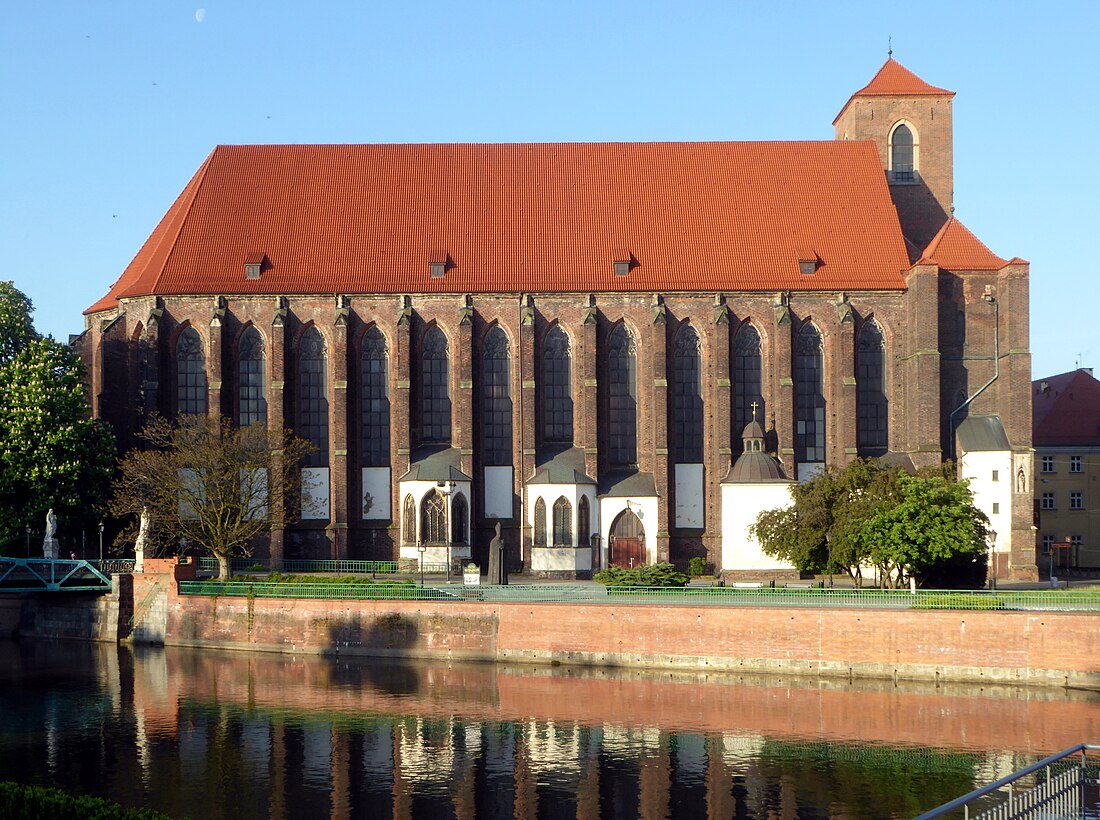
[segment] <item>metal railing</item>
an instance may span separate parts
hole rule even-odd
[[[1084,817],[1083,810],[1096,808],[1100,800],[1097,790],[1099,766],[1096,762],[1089,762],[1088,753],[1100,751],[1100,744],[1080,744],[1048,757],[995,782],[985,786],[919,816],[916,820],[929,820],[950,815],[973,820],[1053,820]],[[1096,816],[1094,811],[1086,816]]]
[[[0,592],[7,593],[38,592],[106,592],[112,589],[112,580],[86,561],[63,559],[22,559],[0,558]]]
[[[392,574],[399,572],[399,563],[394,561],[339,560],[284,559],[282,572],[295,573]],[[234,573],[249,572],[268,572],[272,569],[270,559],[236,557],[230,559],[230,571]],[[215,557],[199,557],[198,568],[200,572],[216,572],[219,565]],[[425,572],[444,572],[447,567],[441,562],[435,570],[436,565],[425,564]]]
[[[105,575],[134,573],[136,559],[108,558],[110,559],[89,559],[87,563],[95,568]]]
[[[458,584],[420,587],[411,584],[327,583],[267,583],[259,579],[254,582],[187,581],[181,583],[181,593],[193,595],[250,595],[262,597],[356,599],[434,599],[512,602],[612,603],[683,605],[798,607],[842,609],[1037,611],[1100,611],[1100,591],[1025,591],[993,592],[861,590],[857,589],[756,589],[692,586],[681,588],[608,588],[595,584],[578,585],[549,583],[522,585],[464,587]]]

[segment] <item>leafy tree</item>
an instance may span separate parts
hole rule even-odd
[[[799,570],[816,573],[846,573],[861,587],[865,569],[875,567],[886,584],[908,583],[908,577],[944,579],[945,569],[954,561],[960,572],[972,576],[975,561],[970,534],[953,528],[948,541],[900,546],[900,530],[894,530],[889,551],[880,537],[892,512],[911,499],[919,486],[954,487],[950,492],[927,492],[925,498],[949,505],[942,514],[954,521],[968,519],[981,529],[985,516],[972,505],[972,497],[965,485],[955,481],[951,465],[921,470],[916,477],[908,476],[900,467],[889,466],[880,461],[857,459],[840,469],[831,467],[810,481],[792,487],[792,506],[762,512],[752,528],[765,553],[786,560]],[[872,521],[880,528],[873,539],[867,532]],[[919,501],[913,500],[908,508],[912,516]],[[947,534],[946,522],[938,530]]]
[[[0,543],[19,539],[26,525],[37,526],[51,506],[63,523],[93,523],[107,496],[115,459],[114,438],[105,424],[91,419],[83,386],[83,367],[72,348],[36,333],[31,322],[32,302],[9,282],[0,282]]]
[[[313,449],[312,445],[285,432],[269,432],[262,423],[236,429],[228,419],[184,415],[176,425],[158,416],[149,423],[141,435],[148,448],[131,450],[122,460],[111,507],[112,515],[132,517],[133,523],[121,533],[115,543],[133,543],[143,508],[150,518],[149,549],[153,555],[171,553],[183,544],[209,553],[218,559],[220,579],[229,577],[229,558],[250,555],[254,538],[292,523],[300,506],[300,480],[297,468],[299,460]]]

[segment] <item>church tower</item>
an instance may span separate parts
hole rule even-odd
[[[915,261],[953,213],[952,92],[926,83],[895,60],[891,56],[867,85],[851,96],[833,122],[837,140],[869,140],[877,143],[904,236],[909,243],[911,261]]]

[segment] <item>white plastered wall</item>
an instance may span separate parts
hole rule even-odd
[[[424,497],[433,490],[442,490],[435,481],[408,480],[399,482],[400,499],[396,509],[401,521],[401,544],[399,551],[399,558],[419,561],[421,556],[418,546],[420,537],[421,505]],[[453,500],[456,495],[462,494],[466,500],[467,510],[466,533],[472,533],[471,524],[472,506],[471,481],[454,481],[454,488],[447,500],[448,508],[448,534],[450,531]],[[404,531],[404,507],[405,497],[412,494],[416,510],[415,520],[417,531],[413,537],[409,538]],[[425,563],[446,563],[448,559],[448,546],[434,545],[426,548],[424,555]],[[468,558],[472,555],[470,545],[451,544],[450,549],[450,558]]]
[[[600,566],[607,567],[610,529],[618,515],[628,508],[628,501],[632,510],[641,520],[645,537],[644,544],[646,555],[646,563],[651,564],[656,563],[658,508],[658,498],[654,496],[607,496],[599,499],[599,521],[601,560]]]
[[[770,482],[766,483],[721,484],[722,510],[722,571],[766,571],[794,569],[793,565],[764,554],[758,542],[750,533],[749,529],[762,511],[789,507],[793,502],[791,495],[791,482]]]
[[[974,495],[974,505],[988,516],[990,529],[996,533],[995,550],[998,554],[1009,554],[1011,550],[1012,524],[1012,499],[1016,478],[1013,474],[1013,462],[1011,450],[964,452],[959,461],[959,479],[969,479],[969,486]],[[998,511],[994,513],[994,504],[998,505]]]

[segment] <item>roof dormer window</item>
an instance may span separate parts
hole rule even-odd
[[[616,257],[613,263],[614,276],[627,276],[636,267],[640,264],[632,253],[622,253]]]
[[[808,248],[798,250],[799,270],[801,275],[813,275],[822,264],[822,260],[816,252]]]
[[[445,274],[445,270],[446,266],[444,262],[429,262],[430,276],[433,278],[443,278]]]
[[[250,252],[246,255],[244,263],[246,279],[253,280],[257,280],[261,278],[262,273],[266,266],[267,260],[266,254],[262,252]]]
[[[429,260],[429,269],[430,277],[434,279],[444,278],[449,270],[455,267],[455,264],[449,253],[441,251],[431,253]]]

